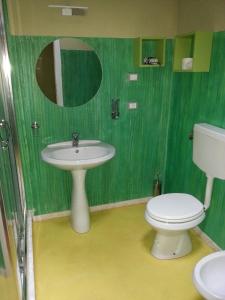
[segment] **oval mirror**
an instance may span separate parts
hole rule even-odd
[[[39,87],[48,99],[59,106],[70,107],[79,106],[87,102],[94,97],[100,86],[102,78],[102,73],[101,64],[98,57],[93,48],[92,48],[81,40],[74,38],[65,38],[61,39],[58,39],[46,46],[39,56],[36,66],[36,77]]]

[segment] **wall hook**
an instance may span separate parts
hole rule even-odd
[[[37,121],[33,121],[35,122],[32,122],[31,128],[34,129],[39,129],[40,127],[40,126]]]

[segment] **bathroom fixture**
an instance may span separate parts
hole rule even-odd
[[[32,122],[31,128],[34,129],[39,129],[40,127],[40,126],[37,121],[33,121],[35,122]]]
[[[193,131],[191,131],[188,136],[189,141],[190,140],[193,140]]]
[[[196,265],[193,274],[193,281],[196,287],[199,292],[205,299],[210,300],[225,300],[225,286],[224,282],[225,274],[225,251],[219,251],[208,255],[202,258]]]
[[[40,126],[37,121],[34,121],[34,123],[33,121],[31,125],[33,137],[38,137],[39,135],[39,130]]]
[[[196,198],[188,194],[176,193],[165,194],[153,198],[148,201],[145,213],[145,219],[157,232],[152,249],[152,255],[160,259],[170,259],[180,257],[186,255],[192,250],[192,246],[188,231],[190,229],[201,223],[205,217],[205,212],[210,205],[214,177],[225,180],[225,130],[208,124],[195,124],[194,128],[193,151],[193,162],[207,175],[207,183],[206,187],[204,205]]]
[[[118,119],[120,114],[119,111],[119,99],[113,99],[112,101],[112,105],[111,109],[112,107],[112,111],[111,113],[112,119]]]
[[[115,148],[110,145],[97,140],[80,140],[78,149],[75,150],[72,145],[71,141],[57,143],[48,145],[41,153],[43,160],[52,165],[60,169],[73,171],[76,170],[84,170],[88,169],[93,168],[104,163],[112,158],[115,154]]]
[[[77,132],[73,132],[72,135],[72,146],[74,147],[78,147],[79,143],[79,133]]]
[[[105,163],[115,155],[115,147],[97,140],[79,140],[79,147],[74,148],[71,141],[58,143],[49,145],[41,152],[42,159],[46,162],[58,168],[71,171],[73,182],[72,200],[71,205],[72,207],[71,212],[72,226],[75,231],[79,233],[84,233],[90,230],[90,222],[88,202],[85,189],[85,177],[87,169],[93,168]]]
[[[49,8],[60,8],[62,11],[62,16],[70,16],[75,15],[82,16],[86,15],[86,13],[88,9],[88,7],[80,6],[63,5],[57,4],[59,5],[55,4],[57,5],[48,5]]]
[[[153,181],[153,195],[154,197],[157,196],[161,195],[161,184],[159,176],[159,174],[157,173],[154,180]]]
[[[0,122],[0,147],[2,150],[6,150],[8,149],[10,134],[10,127],[8,122],[4,119],[3,118]]]

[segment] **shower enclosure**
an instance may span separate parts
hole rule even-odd
[[[5,32],[3,10],[2,5],[2,1],[0,0],[0,300],[26,300],[26,239],[25,235],[26,221],[26,210],[22,176],[21,165],[17,140],[15,117],[13,106],[13,98],[10,73],[10,65]]]

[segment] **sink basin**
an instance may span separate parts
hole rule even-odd
[[[61,169],[68,170],[88,169],[93,168],[104,163],[110,159],[115,155],[115,148],[110,145],[97,140],[81,140],[78,147],[73,147],[71,141],[53,144],[47,146],[41,153],[42,159],[48,163],[57,167]]]
[[[71,216],[72,226],[75,231],[79,233],[84,233],[89,231],[90,227],[89,207],[85,189],[85,178],[87,169],[93,168],[103,164],[112,158],[115,154],[115,148],[111,145],[102,142],[98,140],[79,140],[79,147],[72,146],[72,141],[62,142],[48,145],[45,149],[42,150],[41,155],[42,159],[49,164],[61,169],[71,171],[73,181],[73,185],[71,207]]]
[[[195,286],[199,292],[205,299],[210,300],[225,300],[225,280],[224,282],[225,274],[225,251],[217,251],[206,256],[201,259],[196,265],[193,274],[193,281]]]

